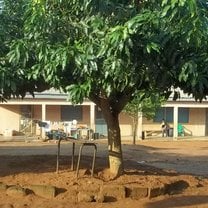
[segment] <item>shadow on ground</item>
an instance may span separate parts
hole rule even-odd
[[[208,207],[208,199],[207,195],[199,195],[195,196],[174,196],[174,199],[171,197],[164,199],[151,202],[148,202],[145,206],[145,208],[173,208],[190,207],[188,206],[194,207],[192,206],[199,207]]]
[[[168,142],[155,142],[155,146],[151,145],[153,142],[142,142],[136,145],[128,144],[122,144],[125,173],[131,175],[157,175],[174,176],[178,174],[182,174],[197,175],[206,177],[208,172],[208,143],[206,142],[199,143],[193,142]],[[11,144],[0,146],[0,176],[4,176],[19,173],[27,173],[31,172],[35,173],[54,172],[56,171],[56,157],[57,145],[55,144],[39,145],[41,146],[30,144],[15,144],[11,143]],[[108,167],[108,160],[107,141],[99,144],[99,140],[97,144],[98,150],[96,159],[95,172]],[[70,169],[71,161],[71,144],[63,144],[60,159],[60,170],[66,170]],[[80,168],[83,169],[91,169],[92,159],[92,152],[87,149],[83,152]],[[78,151],[78,147],[76,147],[76,152]],[[187,154],[183,154],[185,150]],[[77,157],[75,157],[76,161]]]

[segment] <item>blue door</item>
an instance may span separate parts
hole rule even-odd
[[[101,135],[107,136],[107,125],[104,119],[102,118],[98,119],[96,119],[95,124],[95,131]]]
[[[108,132],[107,134],[107,125],[104,118],[101,110],[96,106],[95,111],[96,115],[95,116],[96,120],[95,118],[95,131],[101,135],[106,136],[107,136]]]

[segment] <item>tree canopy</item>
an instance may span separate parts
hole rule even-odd
[[[192,93],[196,99],[202,99],[207,93],[207,1],[190,1],[173,1],[106,1],[102,2],[90,0],[69,1],[13,1],[5,0],[5,10],[1,16],[1,43],[2,77],[6,77],[4,84],[4,97],[9,97],[10,94],[24,94],[25,83],[29,82],[31,87],[34,80],[39,80],[43,83],[43,78],[49,83],[70,93],[72,98],[78,103],[90,94],[91,86],[99,86],[97,91],[101,90],[109,95],[114,91],[122,91],[128,84],[130,93],[136,88],[142,89],[150,85],[169,92],[170,86],[181,87],[185,92]],[[89,77],[97,77],[95,85]],[[36,91],[38,86],[32,86],[30,91]],[[97,68],[105,69],[100,72]],[[72,70],[68,70],[70,64]]]
[[[108,0],[104,1],[90,0],[40,0],[14,1],[4,0],[10,7],[5,6],[0,18],[1,27],[0,32],[0,56],[1,96],[7,98],[11,95],[18,95],[30,91],[42,90],[49,86],[61,89],[68,93],[73,102],[82,102],[84,98],[88,98],[97,104],[101,109],[108,126],[108,132],[110,167],[111,171],[116,174],[122,173],[123,167],[120,131],[118,116],[128,102],[132,100],[138,91],[158,90],[168,97],[172,89],[179,87],[199,100],[203,99],[208,93],[208,43],[208,5],[206,0],[131,0],[127,1],[121,0]],[[19,4],[14,7],[15,3]],[[13,13],[9,12],[13,9]]]
[[[0,20],[0,100],[4,101],[12,96],[17,97],[24,97],[27,91],[32,94],[36,91],[41,91],[50,87],[45,83],[44,78],[40,76],[38,80],[36,79],[28,79],[28,72],[34,63],[33,55],[23,54],[21,51],[26,50],[25,45],[18,44],[23,41],[25,36],[24,31],[24,17],[23,15],[25,11],[25,1],[23,0],[16,1],[10,0],[6,0],[1,2]],[[10,49],[15,48],[15,52]],[[17,62],[22,59],[21,63]]]

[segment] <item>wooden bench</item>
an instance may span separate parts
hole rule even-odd
[[[145,133],[145,137],[152,136],[156,136],[161,135],[162,131],[161,133],[161,130],[146,130],[144,131]]]

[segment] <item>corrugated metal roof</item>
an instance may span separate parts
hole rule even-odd
[[[69,95],[66,93],[64,93],[59,90],[57,90],[53,88],[49,89],[51,90],[47,90],[42,92],[35,92],[34,94],[36,99],[54,99],[54,100],[58,99],[62,99],[66,100],[69,99]],[[180,102],[181,101],[190,101],[194,102],[196,100],[192,97],[194,96],[189,95],[181,90],[180,89],[176,89],[180,95],[178,99],[176,101]],[[174,93],[172,93],[169,98],[168,100],[169,102],[173,101],[173,97]],[[26,98],[33,98],[31,94],[28,93],[25,97]]]
[[[46,90],[42,92],[35,92],[34,95],[36,99],[65,99],[65,101],[68,97],[68,95],[67,94],[53,88],[49,89],[51,90]],[[33,98],[33,96],[31,94],[27,93],[25,97],[26,98]]]

